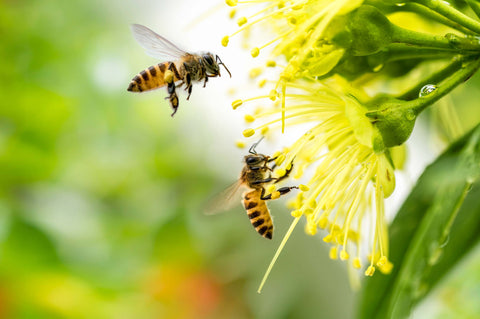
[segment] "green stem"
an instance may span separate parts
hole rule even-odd
[[[470,7],[475,13],[477,16],[478,17],[480,18],[480,3],[474,0],[467,0],[467,2]]]
[[[363,3],[365,4],[373,6],[380,10],[385,14],[389,14],[397,12],[412,12],[429,19],[450,27],[451,28],[459,31],[465,34],[475,34],[475,33],[459,24],[456,22],[449,19],[435,11],[434,11],[429,8],[414,2],[407,2],[401,6],[394,4],[388,4],[381,0],[367,0]]]
[[[407,91],[396,97],[399,98],[397,99],[408,101],[415,99],[418,97],[420,89],[424,86],[428,84],[436,84],[441,82],[445,79],[453,75],[457,70],[461,68],[463,60],[459,59],[454,59],[450,64],[435,73],[432,74],[418,83]]]
[[[431,105],[450,92],[456,87],[470,78],[477,71],[480,66],[480,59],[477,58],[476,60],[460,59],[460,65],[456,64],[460,69],[451,76],[443,81],[440,85],[438,85],[436,90],[430,94],[424,97],[418,98],[414,100],[407,102],[400,107],[411,110],[416,115],[420,114],[425,108]]]
[[[430,9],[435,11],[449,19],[463,26],[468,29],[473,31],[480,34],[480,22],[477,21],[465,15],[461,12],[457,10],[443,1],[441,0],[412,0]]]
[[[444,36],[432,35],[415,31],[405,29],[392,24],[392,43],[403,43],[417,46],[437,48],[448,50],[454,50],[458,53],[463,53],[469,51],[480,51],[480,41],[474,37],[461,37],[449,33]]]
[[[423,48],[415,47],[403,44],[394,43],[387,47],[388,57],[385,62],[390,62],[399,60],[414,59],[422,58],[423,59],[437,59],[450,58],[455,55],[457,55],[457,52],[450,50],[442,50],[430,48]]]
[[[435,11],[434,11],[429,8],[419,4],[415,3],[406,3],[405,6],[399,8],[409,12],[413,12],[418,14],[423,17],[425,17],[442,24],[448,26],[465,34],[473,34],[475,33],[456,22],[449,19]]]

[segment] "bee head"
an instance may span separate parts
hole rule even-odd
[[[202,57],[203,60],[206,68],[207,73],[208,73],[213,76],[221,76],[219,68],[220,65],[224,65],[223,66],[228,73],[231,78],[231,73],[222,61],[218,55],[214,55],[210,53],[204,53]]]
[[[217,63],[215,58],[214,58],[213,54],[209,53],[205,53],[202,57],[204,64],[206,68],[207,73],[212,75],[215,76],[220,76],[219,64]]]
[[[268,157],[262,154],[253,154],[245,156],[245,163],[250,167],[256,167],[263,166],[267,160],[268,158]]]

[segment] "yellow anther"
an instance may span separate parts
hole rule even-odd
[[[278,155],[277,159],[276,157],[275,163],[278,167],[279,166],[283,163],[285,159],[285,155],[283,154],[279,155]]]
[[[259,48],[256,47],[250,50],[252,51],[250,52],[252,57],[254,57],[254,58],[258,56],[260,52]]]
[[[375,271],[375,267],[373,266],[369,266],[365,272],[365,275],[368,276],[373,276],[373,275]]]
[[[232,7],[237,5],[238,1],[236,0],[227,0],[225,1],[228,6],[232,6]]]
[[[238,19],[237,22],[238,26],[241,26],[247,23],[248,22],[246,17],[242,17]]]
[[[275,171],[275,175],[278,177],[282,177],[285,176],[286,172],[287,171],[283,168],[280,168]]]
[[[266,66],[269,67],[274,67],[276,66],[276,62],[272,60],[270,60],[266,62]]]
[[[329,258],[333,260],[336,260],[338,258],[337,247],[331,247],[330,251],[329,252]]]
[[[295,5],[291,8],[294,10],[298,10],[303,8],[304,4],[305,3],[299,3]]]
[[[323,241],[328,243],[331,242],[332,242],[333,236],[330,234],[326,235],[323,239]]]
[[[302,216],[302,214],[303,214],[301,210],[298,209],[291,212],[292,217],[293,217],[297,218]]]
[[[380,257],[376,264],[379,267],[381,267],[385,265],[388,261],[386,256],[381,256],[383,257]]]
[[[263,79],[258,82],[258,86],[261,88],[264,87],[267,82],[267,80],[265,79]]]
[[[257,77],[262,74],[263,70],[261,67],[255,67],[257,68],[252,68],[249,73],[250,78],[252,78],[252,79]]]
[[[359,269],[361,268],[361,263],[359,258],[357,256],[355,259],[354,257],[352,264],[354,268]]]
[[[318,222],[318,227],[323,228],[321,229],[325,229],[328,225],[329,223],[328,218],[324,217],[325,218],[321,218]]]
[[[255,134],[255,130],[251,128],[247,129],[243,131],[243,136],[245,137],[249,137],[254,135]]]
[[[343,260],[348,260],[349,258],[349,254],[344,250],[343,249],[340,253],[340,259]]]
[[[306,230],[307,234],[312,235],[310,236],[314,236],[317,232],[317,228],[315,224],[311,225],[313,224],[308,223],[306,226]]]
[[[384,274],[390,274],[393,268],[393,263],[391,263],[391,262],[387,260],[387,261],[383,266],[379,267],[379,270]]]
[[[170,70],[167,70],[164,75],[164,80],[166,83],[170,83],[173,82],[174,77],[174,73]]]
[[[236,140],[236,142],[235,143],[238,148],[245,148],[246,144],[245,141],[241,140]]]
[[[303,184],[301,184],[298,186],[301,191],[305,192],[309,190],[309,187]]]
[[[269,94],[269,98],[273,101],[275,101],[277,97],[277,93],[276,90],[271,90]]]
[[[313,213],[313,209],[309,208],[305,208],[303,211],[304,214],[307,215],[311,215]]]
[[[236,9],[232,9],[229,13],[229,18],[232,19],[233,19],[236,14]]]
[[[229,36],[224,36],[221,41],[221,44],[225,47],[228,45],[229,41]]]
[[[234,110],[243,104],[243,100],[236,100],[232,102],[232,107]]]
[[[269,127],[267,126],[263,127],[261,130],[261,134],[264,135],[269,131]]]
[[[298,24],[297,23],[297,21],[296,17],[290,17],[288,20],[288,22],[294,25]]]
[[[255,117],[251,115],[248,114],[244,116],[244,120],[249,123],[250,123],[255,121]]]

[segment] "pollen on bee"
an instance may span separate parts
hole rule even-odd
[[[255,130],[251,128],[247,129],[246,128],[243,132],[243,136],[245,137],[249,137],[254,135],[255,134]]]
[[[279,191],[275,191],[271,193],[271,199],[275,199],[279,198],[281,194],[280,193]]]
[[[266,188],[266,192],[269,193],[273,193],[271,192],[275,191],[276,186],[274,185],[270,185]]]
[[[170,83],[173,82],[174,77],[174,73],[170,70],[167,70],[164,75],[164,80],[166,83]]]

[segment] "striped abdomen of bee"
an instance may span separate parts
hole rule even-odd
[[[252,224],[257,232],[263,237],[268,239],[272,239],[273,235],[273,223],[269,211],[265,201],[261,199],[262,193],[262,189],[254,189],[254,190],[247,192],[243,195],[243,203]]]
[[[165,74],[171,62],[164,62],[150,67],[142,71],[135,76],[131,81],[129,85],[127,90],[133,92],[142,92],[151,90],[159,88],[164,86],[168,83],[165,82]],[[177,72],[173,72],[174,76],[174,82],[181,80]]]

